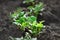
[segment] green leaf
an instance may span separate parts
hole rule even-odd
[[[16,22],[12,22],[15,23],[13,24],[20,25],[20,23]]]
[[[22,26],[28,27],[29,25],[29,23],[25,22],[24,23],[23,21]]]
[[[28,8],[29,10],[33,10],[35,8],[33,6],[29,6]]]
[[[32,22],[36,21],[36,17],[35,16],[31,16],[27,18],[29,22],[30,22],[34,23]]]
[[[22,23],[26,21],[26,18],[25,17],[21,17],[19,20],[21,21],[18,22]]]
[[[42,29],[44,25],[43,24],[44,21],[39,21],[41,22],[36,25],[37,29],[37,32],[40,32]]]
[[[15,12],[10,16],[13,18],[17,18],[18,14]]]
[[[35,26],[42,28],[43,26],[43,22],[45,21],[40,21],[40,23],[39,23]]]
[[[40,28],[44,27],[42,26],[44,25],[40,23],[39,22],[36,26]]]
[[[19,17],[25,16],[24,15],[24,11],[23,11],[19,13]]]
[[[29,6],[28,8],[30,11],[30,13],[32,13],[34,8],[33,6]]]
[[[29,3],[35,1],[33,0],[27,0],[23,1],[23,3]]]
[[[32,26],[36,26],[37,22],[35,20],[32,24]]]
[[[40,10],[41,12],[41,10],[44,6],[44,4],[40,2],[39,4],[35,5],[34,12],[35,13],[37,14]]]

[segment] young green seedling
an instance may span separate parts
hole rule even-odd
[[[38,24],[37,19],[37,17],[39,13],[39,10],[40,12],[44,5],[43,4],[43,3],[39,2],[41,3],[34,5],[36,6],[30,6],[26,8],[30,10],[31,11],[26,12],[28,11],[23,11],[23,10],[19,8],[19,9],[16,10],[18,11],[14,11],[13,15],[12,13],[12,17],[14,22],[13,23],[17,25],[19,25],[21,30],[25,31],[25,28],[28,28],[28,31],[32,33],[31,34],[34,36],[37,36],[43,28],[44,25],[43,24],[44,21],[40,21]],[[33,1],[35,0],[28,0],[30,1],[26,0],[29,1],[26,3]],[[32,14],[33,14],[33,15],[32,16]]]

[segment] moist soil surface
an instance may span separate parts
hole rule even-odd
[[[40,40],[60,40],[60,0],[37,0],[35,1],[40,1],[44,3],[46,6],[45,5],[45,10],[41,13],[43,13],[43,18],[46,22],[45,23],[46,29],[45,27],[42,31],[42,33],[39,33],[41,34],[37,36],[37,39]],[[0,0],[0,40],[11,40],[10,37],[11,36],[17,38],[22,36],[24,32],[20,30],[19,29],[16,25],[12,24],[12,19],[10,19],[10,14],[14,11],[15,11],[17,7],[26,7],[27,5],[22,4],[22,0]],[[40,18],[40,15],[38,15],[38,22]]]

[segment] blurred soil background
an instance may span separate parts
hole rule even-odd
[[[38,39],[39,40],[60,40],[60,0],[37,0],[35,1],[40,1],[44,3],[46,6],[45,5],[45,10],[41,13],[43,13],[43,18],[46,22],[46,28],[44,29],[43,30],[41,34],[37,37]],[[23,6],[25,6],[21,4],[23,0],[0,0],[0,40],[12,40],[8,37],[12,36],[13,37],[21,37],[23,32],[18,29],[16,25],[12,24],[12,22],[10,18],[10,13],[11,13],[16,10],[17,7]],[[40,18],[39,17],[39,19],[40,19]]]

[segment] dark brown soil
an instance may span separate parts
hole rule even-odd
[[[60,0],[38,0],[36,1],[41,1],[46,4],[45,9],[42,13],[43,13],[43,19],[46,20],[46,24],[44,25],[47,25],[46,28],[45,27],[41,34],[37,37],[38,39],[39,40],[60,40]],[[19,29],[16,25],[12,24],[12,22],[10,18],[10,13],[14,11],[15,9],[16,11],[16,8],[21,6],[22,4],[21,5],[22,0],[0,0],[0,40],[10,40],[9,36],[16,37],[21,37],[23,32],[20,30]],[[40,20],[40,17],[39,18]]]

